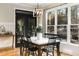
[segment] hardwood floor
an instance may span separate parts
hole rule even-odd
[[[0,56],[19,56],[19,48],[6,48],[4,49],[0,49]]]
[[[19,50],[20,52],[19,48],[6,48],[4,49],[0,49],[0,56],[20,56]],[[63,53],[61,53],[61,56],[71,56],[71,55]],[[56,53],[55,51],[55,55],[56,57]],[[45,55],[44,53],[43,56]]]

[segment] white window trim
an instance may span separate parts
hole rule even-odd
[[[71,3],[70,4],[67,4],[54,8],[48,10],[46,10],[46,33],[47,33],[47,26],[52,26],[52,25],[47,25],[47,17],[49,12],[55,11],[55,25],[54,25],[55,27],[54,27],[55,33],[57,33],[57,26],[61,26],[61,25],[57,25],[57,10],[59,10],[59,9],[68,8],[68,17],[67,18],[68,18],[68,24],[62,26],[67,26],[67,42],[65,42],[65,43],[67,43],[72,45],[79,46],[78,44],[74,44],[69,41],[71,40],[70,35],[72,34],[70,33],[70,25],[78,25],[78,24],[71,24],[71,11],[70,11],[72,6],[74,6],[79,4],[71,4]],[[64,43],[64,42],[63,43]]]

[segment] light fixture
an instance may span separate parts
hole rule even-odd
[[[39,17],[42,13],[42,9],[39,8],[39,4],[37,2],[37,5],[33,12],[33,17]]]

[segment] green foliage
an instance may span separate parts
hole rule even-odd
[[[39,25],[36,29],[37,34],[38,33],[42,32],[42,27],[40,26]]]

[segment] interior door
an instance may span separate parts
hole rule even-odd
[[[15,43],[16,47],[19,47],[20,45],[20,33],[22,36],[22,33],[25,38],[27,35],[27,34],[32,35],[33,28],[37,27],[36,26],[36,19],[37,18],[33,17],[33,12],[25,11],[20,10],[16,10],[16,33],[15,31],[16,35],[16,39]],[[22,32],[21,34],[20,31],[20,30],[18,22],[20,19],[22,23],[23,21]]]

